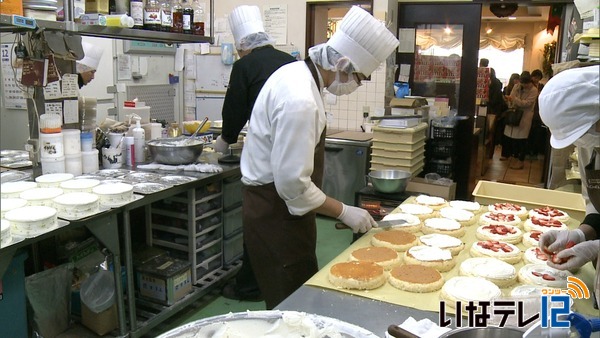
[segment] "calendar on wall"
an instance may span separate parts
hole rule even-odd
[[[13,44],[8,44],[4,43],[0,45],[0,60],[1,68],[0,77],[2,84],[2,88],[4,108],[11,109],[21,109],[26,110],[27,106],[25,93],[20,89],[16,80],[21,78],[22,68],[14,65],[12,61],[17,59],[13,51]]]

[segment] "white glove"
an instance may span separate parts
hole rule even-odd
[[[600,248],[600,240],[595,240],[591,241],[587,241],[577,244],[571,248],[565,249],[558,253],[554,256],[564,261],[559,264],[553,263],[549,259],[547,263],[550,267],[561,270],[573,270],[578,268],[590,261],[596,261]]]
[[[216,152],[225,153],[227,152],[229,148],[229,144],[222,139],[221,136],[218,136],[214,145],[213,148]]]
[[[580,243],[585,241],[585,236],[582,230],[578,229],[573,230],[564,231],[555,230],[547,231],[541,235],[539,243],[539,248],[543,251],[548,251],[552,253],[559,252],[567,247],[567,243],[572,242],[570,246]]]
[[[341,214],[337,218],[342,222],[347,225],[352,229],[354,233],[364,233],[370,230],[372,227],[377,226],[377,224],[368,212],[367,210],[360,208],[346,205],[342,203],[343,209]]]

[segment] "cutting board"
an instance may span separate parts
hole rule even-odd
[[[356,141],[370,141],[373,137],[373,133],[368,133],[356,131],[345,131],[331,135],[328,136],[328,138],[339,139],[351,140]]]

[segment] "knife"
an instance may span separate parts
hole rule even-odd
[[[377,222],[378,226],[377,227],[383,229],[393,227],[397,225],[407,224],[406,223],[408,222],[406,220],[398,219],[396,220],[385,220]],[[336,223],[335,226],[336,229],[349,229],[351,228],[347,225],[343,223]]]

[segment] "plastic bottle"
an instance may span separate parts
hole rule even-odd
[[[204,36],[205,34],[204,9],[202,5],[203,4],[200,4],[198,0],[193,0],[192,6],[193,10],[193,34],[195,35]]]
[[[143,29],[144,27],[144,4],[142,0],[130,0],[130,14],[134,21],[134,27],[132,28]]]
[[[145,162],[145,154],[144,150],[145,144],[145,131],[141,126],[139,117],[135,117],[136,119],[136,127],[132,131],[133,136],[134,140],[135,158],[135,163],[140,163]]]
[[[186,34],[192,34],[193,32],[193,19],[194,11],[190,2],[190,1],[186,0],[182,0],[181,2],[183,10],[183,33]]]
[[[173,25],[172,26],[172,22],[171,5],[170,0],[163,0],[160,4],[161,24],[161,31],[170,32]]]
[[[126,136],[123,141],[125,149],[124,156],[125,154],[124,162],[125,162],[127,166],[134,166],[135,164],[135,155],[134,142],[134,138],[131,136]]]
[[[118,14],[116,15],[107,15],[106,18],[106,26],[133,28],[135,23],[134,19],[130,17],[125,14]]]
[[[161,29],[161,24],[160,5],[158,0],[148,0],[144,9],[144,29],[149,30],[153,30],[157,31]]]

